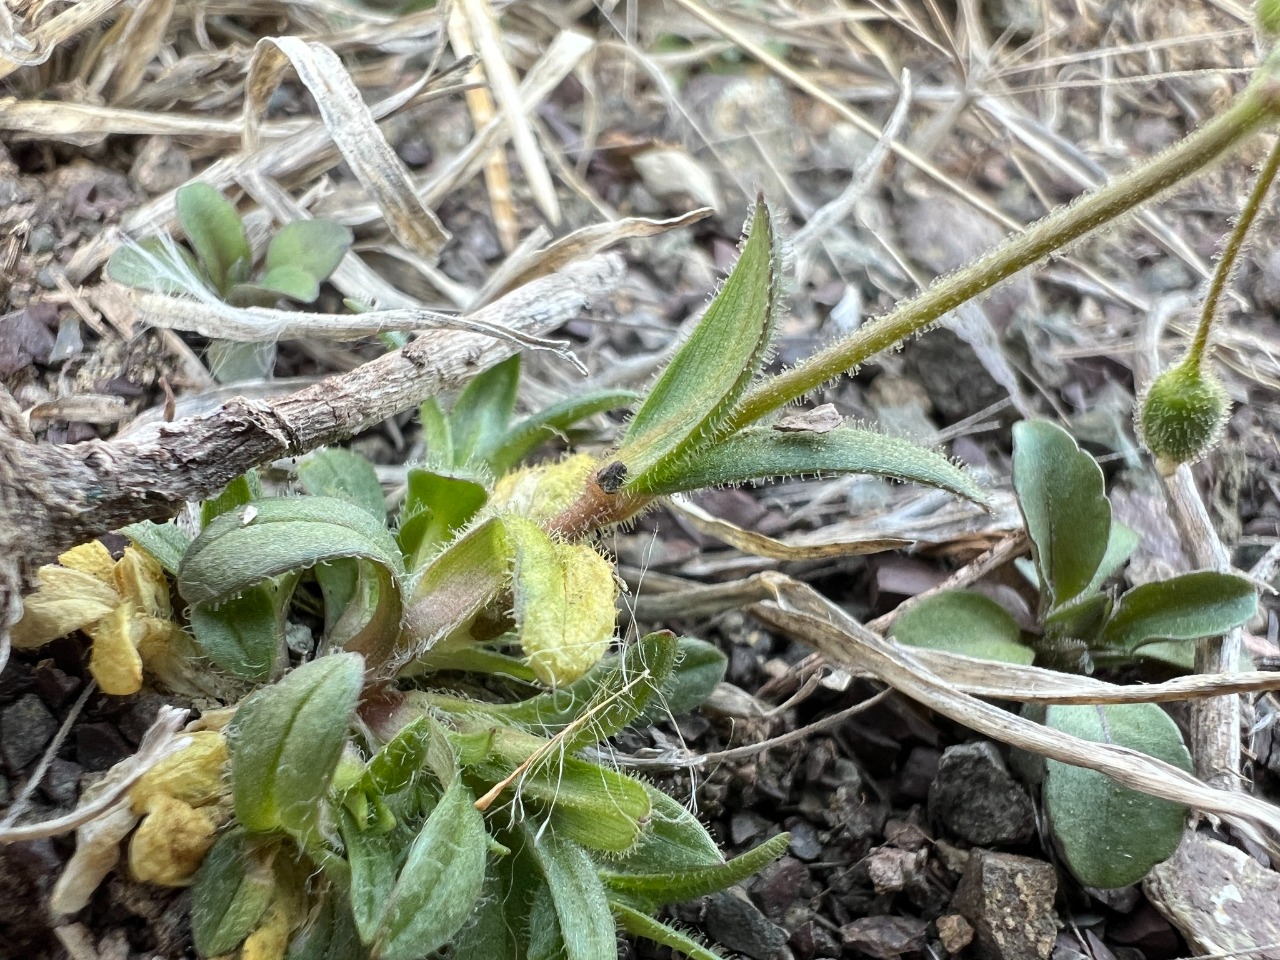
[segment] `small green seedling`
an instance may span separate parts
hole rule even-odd
[[[1208,570],[1136,586],[1116,598],[1105,585],[1138,545],[1134,532],[1113,521],[1100,467],[1063,429],[1045,421],[1028,421],[1014,426],[1014,487],[1032,545],[1033,563],[1028,571],[1038,590],[1037,633],[1025,637],[1012,616],[995,601],[971,591],[946,591],[918,602],[895,620],[890,632],[898,642],[993,660],[1089,672],[1096,666],[1117,666],[1147,658],[1190,669],[1197,638],[1217,636],[1246,622],[1256,609],[1256,590],[1247,579]],[[1181,837],[1185,808],[1137,793],[1091,771],[1050,761],[1044,785],[1045,807],[1068,866],[1085,885],[1101,888],[1124,886],[1141,879],[1152,866],[1171,855]],[[1043,721],[1075,736],[1131,747],[1189,770],[1190,760],[1177,727],[1157,704],[1144,703],[1105,706],[1052,706]]]
[[[169,293],[191,293],[182,278],[193,277],[218,298],[236,306],[272,306],[281,298],[309,304],[318,298],[321,284],[332,274],[353,243],[352,231],[342,224],[321,219],[301,220],[284,225],[273,235],[261,264],[255,267],[254,254],[234,205],[212,186],[197,182],[180,188],[176,195],[177,217],[190,247],[175,247],[152,237],[133,247],[120,247],[107,264],[107,275],[114,280],[134,287]],[[181,260],[181,270],[173,269],[175,256]]]

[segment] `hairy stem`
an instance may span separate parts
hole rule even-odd
[[[1212,325],[1217,315],[1221,298],[1243,247],[1245,240],[1280,169],[1280,141],[1276,142],[1269,155],[1229,237],[1211,280],[1194,337],[1185,362],[1198,371],[1207,349]]]
[[[731,428],[741,428],[914,335],[950,311],[985,292],[1017,272],[1115,219],[1217,161],[1247,138],[1280,117],[1280,59],[1275,54],[1260,68],[1256,77],[1224,113],[1159,156],[1067,206],[1054,211],[1022,233],[1013,236],[973,264],[939,280],[921,294],[863,326],[860,330],[751,390],[731,420]]]

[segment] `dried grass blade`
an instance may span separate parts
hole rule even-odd
[[[257,45],[246,82],[244,152],[253,152],[258,146],[258,119],[265,111],[267,100],[279,83],[284,69],[290,62],[316,101],[325,127],[359,181],[371,193],[394,236],[414,252],[433,260],[449,237],[435,215],[416,196],[409,173],[379,129],[374,117],[336,54],[320,43],[307,43],[295,37],[263,38]]]
[[[527,178],[536,203],[553,226],[560,222],[561,214],[555,188],[528,118],[515,74],[505,56],[499,27],[488,0],[459,0],[497,102],[503,107],[503,121],[508,127],[518,160]]]
[[[0,53],[0,80],[21,68],[46,63],[59,45],[108,17],[124,0],[82,0],[68,8],[60,14],[32,29],[25,38],[15,30],[12,39]]]
[[[807,585],[775,573],[760,574],[774,598],[752,608],[765,622],[803,640],[839,665],[868,671],[903,694],[983,735],[1064,763],[1098,771],[1135,790],[1186,805],[1236,823],[1261,827],[1280,838],[1280,808],[1246,794],[1214,789],[1177,768],[1128,748],[1082,740],[1025,719],[960,691],[924,666],[920,659],[862,626]]]

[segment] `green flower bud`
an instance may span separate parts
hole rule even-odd
[[[1179,464],[1199,461],[1218,444],[1224,429],[1230,405],[1226,390],[1217,378],[1197,365],[1185,361],[1160,374],[1148,387],[1140,401],[1136,424],[1139,437],[1156,459],[1157,467],[1164,473],[1171,473]]]

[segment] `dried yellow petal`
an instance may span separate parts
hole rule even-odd
[[[113,584],[113,569],[116,563],[105,546],[99,541],[95,540],[64,552],[59,557],[59,563],[64,567],[86,573],[107,584]]]
[[[122,597],[135,602],[139,610],[145,615],[164,620],[171,618],[172,612],[169,582],[161,565],[150,555],[132,546],[127,546],[121,559],[113,568],[113,581]]]
[[[244,942],[241,953],[241,960],[280,960],[284,957],[292,927],[289,915],[285,908],[277,901],[270,907],[263,923]]]
[[[157,793],[150,801],[147,814],[130,842],[129,853],[130,870],[135,879],[164,886],[183,886],[190,882],[214,841],[218,825],[208,814],[172,797]]]
[[[54,887],[50,900],[50,910],[56,915],[72,914],[87,906],[94,892],[119,860],[121,842],[138,821],[137,815],[125,802],[118,802],[105,812],[79,827],[76,832],[76,849]]]
[[[19,649],[33,648],[77,630],[86,628],[107,616],[120,601],[114,589],[92,575],[81,571],[48,564],[37,572],[38,590],[24,600],[24,615],[12,630],[12,645]]]
[[[140,690],[142,678],[142,662],[136,643],[142,637],[143,627],[135,618],[135,607],[131,602],[120,604],[106,617],[86,630],[94,640],[89,668],[104,693],[112,695],[128,695]]]
[[[189,734],[190,742],[186,747],[167,756],[145,773],[130,790],[130,799],[134,810],[138,812],[146,811],[156,796],[168,796],[182,801],[194,807],[200,807],[218,800],[230,790],[225,781],[228,759],[226,740],[220,732],[203,731]]]

